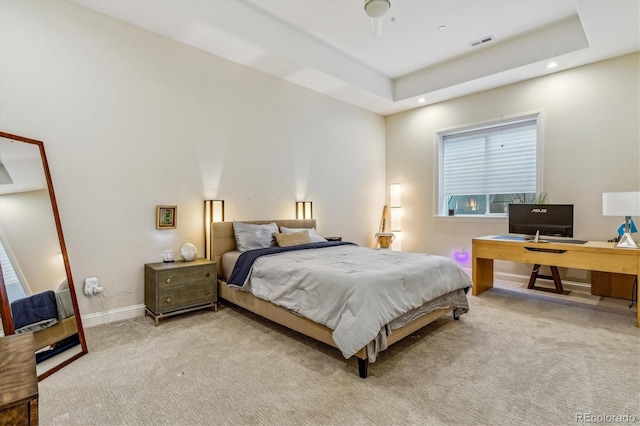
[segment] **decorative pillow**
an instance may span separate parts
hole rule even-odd
[[[233,221],[235,239],[236,239],[237,250],[242,252],[250,250],[269,247],[275,245],[274,242],[273,233],[278,233],[278,228],[275,222],[262,225],[245,223]]]
[[[293,246],[298,245],[311,243],[312,241],[308,231],[304,230],[304,231],[289,233],[275,233],[273,234],[276,240],[277,244],[281,247]]]
[[[286,234],[287,234],[304,231],[308,231],[308,233],[311,239],[311,242],[327,242],[327,240],[319,235],[317,233],[315,229],[316,228],[289,228],[282,226],[280,228],[280,232]]]

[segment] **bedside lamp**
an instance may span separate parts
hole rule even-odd
[[[296,219],[313,219],[312,206],[312,201],[296,201]]]
[[[210,250],[211,242],[212,222],[224,222],[225,209],[224,206],[224,200],[204,200],[204,237],[205,243],[204,258],[210,260],[212,255]]]
[[[612,192],[608,193],[603,193],[603,216],[625,216],[625,230],[620,240],[614,247],[629,248],[640,248],[640,247],[633,239],[630,232],[629,219],[630,216],[640,216],[640,192]]]
[[[390,210],[391,232],[401,232],[402,228],[402,222],[401,224],[402,215],[401,194],[402,190],[401,188],[401,184],[395,183],[390,185]]]

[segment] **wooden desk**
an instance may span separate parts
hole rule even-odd
[[[34,342],[32,333],[23,333],[0,338],[0,389],[0,425],[38,425],[38,386],[34,348]]]
[[[580,269],[619,273],[640,276],[640,249],[614,248],[615,243],[589,241],[584,244],[572,244],[555,242],[541,243],[503,239],[498,236],[485,236],[472,239],[472,279],[474,283],[472,294],[477,295],[493,287],[493,260],[503,260],[535,264],[550,265]],[[640,327],[640,309],[638,309],[637,327]]]

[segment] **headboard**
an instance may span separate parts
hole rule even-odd
[[[211,239],[211,244],[210,251],[212,255],[212,260],[221,266],[221,256],[226,252],[236,250],[236,242],[233,227],[233,222],[215,222],[212,224]],[[316,228],[316,219],[290,219],[288,220],[271,220],[249,221],[239,221],[244,223],[259,224],[266,224],[274,222],[279,226],[284,226],[290,228]]]

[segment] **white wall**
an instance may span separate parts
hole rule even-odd
[[[547,192],[551,203],[570,203],[575,205],[574,238],[589,240],[607,240],[615,236],[622,218],[602,217],[602,193],[610,191],[640,191],[640,66],[640,54],[636,53],[508,86],[397,114],[387,117],[387,136],[386,159],[387,184],[400,181],[403,185],[403,250],[450,255],[459,247],[471,252],[471,239],[476,236],[508,233],[507,220],[466,219],[461,217],[435,217],[436,204],[437,131],[541,111],[543,154],[543,191]],[[508,262],[496,262],[496,270],[526,274],[531,270]],[[588,280],[587,272],[570,270],[561,272],[578,281]]]
[[[0,130],[44,141],[55,189],[81,312],[85,317],[103,309],[82,294],[83,279],[97,275],[109,298],[105,308],[118,309],[143,303],[143,264],[160,260],[164,249],[179,251],[181,244],[192,241],[203,254],[203,199],[225,199],[227,220],[293,218],[295,200],[312,200],[320,233],[336,235],[363,245],[373,245],[384,199],[385,125],[383,117],[139,29],[66,2],[0,2]],[[158,204],[178,205],[178,226],[176,230],[155,230],[155,209]]]

